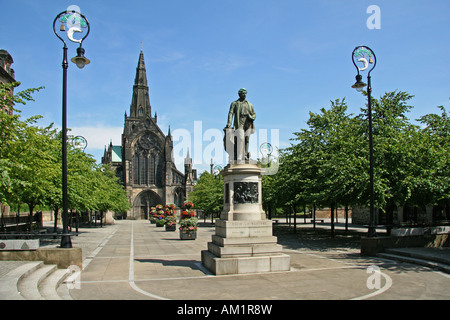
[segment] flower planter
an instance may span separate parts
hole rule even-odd
[[[155,225],[156,223],[156,227],[163,227],[165,225],[165,221],[163,220],[164,221],[158,220],[156,220]]]
[[[184,231],[180,231],[180,239],[183,240],[195,240],[197,236],[197,232],[195,231],[188,232]]]
[[[165,226],[165,231],[176,231],[176,224],[174,224],[170,226],[168,225]]]

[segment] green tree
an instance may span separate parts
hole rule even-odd
[[[6,205],[16,203],[24,203],[28,204],[31,219],[35,207],[40,204],[50,207],[55,211],[55,230],[56,228],[57,214],[62,205],[61,133],[49,126],[45,128],[36,127],[36,121],[42,117],[36,116],[21,121],[20,112],[14,105],[18,103],[24,104],[28,101],[33,101],[32,94],[42,88],[24,90],[14,95],[10,94],[11,90],[20,83],[13,84],[0,84],[0,96],[5,98],[0,100],[0,106],[2,110],[6,109],[13,110],[13,114],[0,111],[0,174],[1,178],[0,187],[0,200],[2,204],[2,216]],[[68,143],[68,191],[69,209],[78,211],[109,210],[124,212],[128,210],[129,204],[125,191],[112,171],[99,168],[92,156],[73,148]]]
[[[198,209],[202,209],[205,213],[218,214],[222,211],[223,207],[223,191],[224,186],[223,179],[219,176],[216,177],[205,170],[200,176],[200,178],[194,188],[194,191],[189,194],[189,200],[193,202]]]
[[[416,166],[413,168],[417,171],[413,174],[412,201],[415,204],[422,203],[439,204],[439,203],[448,205],[450,200],[450,156],[449,152],[450,148],[450,117],[444,106],[437,107],[442,111],[441,115],[435,114],[428,114],[418,119],[425,127],[418,133],[421,143],[416,145],[419,149],[414,152]]]
[[[25,104],[30,101],[34,101],[32,94],[42,89],[43,87],[28,89],[12,94],[13,89],[19,86],[19,82],[8,84],[0,84],[0,173],[1,177],[0,190],[1,211],[2,217],[6,206],[19,201],[21,193],[27,194],[32,188],[32,183],[29,176],[23,173],[32,170],[32,165],[23,161],[21,157],[27,157],[24,153],[30,154],[29,147],[43,137],[40,135],[45,135],[45,130],[36,129],[32,126],[41,116],[34,116],[24,120],[21,119],[20,110],[15,107],[16,104]],[[8,109],[12,112],[3,112]]]
[[[263,187],[271,189],[265,192],[273,199],[277,199],[280,205],[295,206],[306,203],[321,206],[356,205],[369,206],[369,154],[367,109],[362,107],[360,115],[354,116],[347,113],[346,99],[332,101],[329,109],[322,108],[318,114],[310,113],[307,128],[295,133],[291,146],[281,151],[279,171],[275,182],[267,179]],[[373,99],[374,172],[375,206],[388,212],[398,205],[407,205],[420,206],[448,201],[449,195],[449,115],[442,106],[442,115],[430,114],[419,119],[425,129],[411,123],[406,115],[412,107],[409,103],[413,96],[404,91],[386,92],[380,99]]]

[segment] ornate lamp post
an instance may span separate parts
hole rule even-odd
[[[88,144],[87,139],[82,136],[77,136],[72,139],[72,143],[73,147],[80,150],[84,152]]]
[[[368,101],[368,109],[369,131],[369,152],[370,174],[370,181],[369,185],[370,197],[370,211],[368,234],[369,237],[374,237],[376,234],[375,228],[374,203],[374,182],[373,159],[373,148],[372,125],[372,115],[371,94],[372,90],[371,83],[371,71],[375,68],[377,60],[373,50],[366,46],[358,46],[353,50],[352,59],[354,65],[357,70],[356,83],[351,87],[361,92],[367,85]],[[368,72],[367,79],[368,83],[366,85],[362,80],[362,75],[359,73],[368,69],[369,65],[373,65]],[[362,67],[357,67],[357,62],[363,63]]]
[[[260,145],[260,151],[262,155],[261,163],[262,162],[264,164],[268,164],[268,167],[270,167],[271,163],[270,158],[272,154],[273,150],[273,148],[271,144],[267,142],[265,142]]]
[[[61,25],[59,29],[60,32],[66,31],[68,39],[73,42],[81,44],[77,50],[77,56],[71,59],[81,70],[85,65],[91,62],[83,56],[85,51],[82,47],[82,43],[88,35],[90,31],[90,26],[88,21],[84,15],[74,10],[66,10],[57,15],[53,23],[53,29],[55,34],[63,43],[63,60],[62,64],[63,72],[62,110],[62,177],[63,209],[62,213],[63,227],[63,233],[61,239],[61,248],[71,248],[72,246],[71,239],[68,230],[68,205],[67,182],[67,71],[68,67],[67,54],[68,49],[65,40],[57,33],[56,26],[57,21],[61,22]],[[74,39],[74,33],[81,33],[83,32],[81,28],[87,28],[86,34],[80,39]]]

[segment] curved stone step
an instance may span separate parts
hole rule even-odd
[[[56,291],[57,291],[58,296],[61,297],[62,300],[73,300],[72,296],[70,294],[69,287],[65,282],[61,284],[60,284]]]
[[[48,300],[64,300],[64,297],[59,294],[58,288],[60,285],[70,273],[67,269],[58,269],[54,271],[40,283],[39,291],[43,299]]]
[[[17,286],[20,293],[26,300],[42,300],[43,298],[39,290],[39,286],[41,282],[53,272],[57,269],[57,265],[41,265],[40,267],[26,276],[21,278],[18,283]]]
[[[27,263],[16,268],[10,271],[0,279],[0,300],[23,300],[25,299],[20,293],[18,286],[19,282],[25,277],[32,273],[43,265],[43,262],[39,261],[40,262],[33,262]]]
[[[435,269],[437,269],[446,273],[450,273],[450,267],[449,265],[433,261],[427,260],[411,257],[388,253],[380,253],[376,256],[383,258],[398,261],[414,264],[423,266]]]

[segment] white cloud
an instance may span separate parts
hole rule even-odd
[[[112,141],[113,145],[121,145],[121,136],[123,132],[123,127],[113,127],[98,126],[94,127],[72,127],[69,133],[71,135],[78,136],[82,136],[86,139],[88,144],[87,151],[92,150],[103,150]]]

